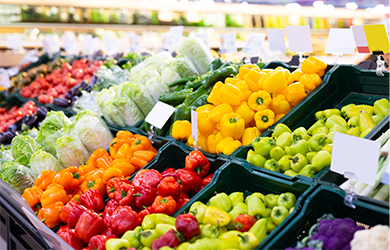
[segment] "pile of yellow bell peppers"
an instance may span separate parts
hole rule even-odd
[[[270,127],[296,105],[312,91],[321,84],[327,65],[315,57],[310,56],[302,62],[301,67],[293,72],[281,67],[274,69],[260,69],[257,65],[249,64],[240,67],[239,74],[231,78],[226,78],[224,83],[220,82],[216,83],[207,99],[208,103],[196,109],[198,120],[198,147],[205,152],[213,153],[222,153],[228,155],[242,145],[249,145],[252,140]],[[173,125],[172,133],[175,140],[187,141],[188,146],[193,146],[194,142],[191,133],[191,124],[187,121],[176,121]]]

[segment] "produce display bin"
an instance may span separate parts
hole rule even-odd
[[[192,198],[192,200],[183,206],[179,212],[181,213],[189,211],[190,207],[194,201],[200,201],[205,204],[217,193],[224,192],[229,195],[233,192],[243,192],[245,197],[255,192],[259,192],[265,195],[271,193],[278,194],[286,192],[291,192],[298,198],[293,212],[271,233],[264,240],[256,249],[263,249],[275,236],[280,234],[280,231],[288,226],[290,222],[301,210],[302,204],[304,200],[317,186],[317,184],[295,176],[293,179],[273,177],[251,168],[245,163],[232,161],[226,164],[217,171],[211,183]]]
[[[308,235],[308,232],[311,226],[317,223],[317,219],[321,217],[323,214],[330,213],[337,218],[345,218],[349,217],[356,221],[358,225],[362,225],[366,228],[369,228],[378,224],[389,225],[389,211],[388,207],[384,207],[368,203],[368,202],[358,200],[354,202],[355,209],[345,206],[343,202],[345,195],[344,191],[336,190],[327,186],[320,186],[305,200],[299,214],[284,227],[280,231],[278,235],[264,245],[263,249],[283,249],[295,246],[297,241],[301,240]]]

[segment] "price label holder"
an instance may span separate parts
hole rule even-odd
[[[375,184],[376,175],[380,150],[380,143],[366,139],[335,132],[334,134],[331,166],[330,170],[337,173],[344,175],[345,178],[354,179],[372,186]],[[356,199],[353,186],[347,189],[344,203],[348,206],[354,208],[353,200]]]
[[[149,132],[149,139],[152,143],[152,139],[154,136],[154,132],[153,128],[155,127],[159,129],[160,129],[164,126],[167,121],[171,116],[175,110],[175,108],[169,105],[162,102],[157,102],[157,103],[149,113],[145,119],[145,121],[151,124],[151,132]]]
[[[181,42],[181,39],[183,35],[184,26],[174,26],[170,27],[170,32],[168,32],[174,34],[174,44],[177,44]]]
[[[242,52],[246,53],[245,64],[247,64],[251,63],[250,56],[258,56],[260,51],[261,46],[265,39],[266,35],[267,34],[259,33],[250,33],[242,50]]]
[[[338,64],[338,60],[339,56],[340,56],[348,54],[353,54],[354,50],[354,42],[353,35],[351,29],[343,28],[330,28],[328,38],[325,50],[326,55],[327,54],[332,54],[336,56],[334,64]]]
[[[14,51],[18,51],[23,50],[22,38],[21,38],[17,36],[7,36],[7,48],[12,49]]]
[[[227,33],[225,34],[221,34],[219,35],[220,43],[220,53],[222,54],[231,53],[235,53],[237,52],[236,37],[236,33]]]
[[[10,79],[9,75],[7,70],[3,68],[0,68],[0,86],[3,87],[7,89],[11,86]]]
[[[194,149],[197,150],[198,150],[198,127],[197,116],[197,112],[195,110],[191,110],[191,122],[192,136],[194,140]]]
[[[172,33],[165,33],[161,34],[161,45],[162,49],[167,51],[171,53],[174,51],[174,47],[175,35]]]
[[[267,29],[267,35],[269,43],[270,49],[270,50],[276,52],[276,56],[277,56],[276,60],[279,61],[279,55],[282,53],[286,53],[286,47],[285,30],[283,29]]]
[[[36,215],[24,207],[22,207],[22,210],[36,228],[41,235],[46,241],[53,250],[73,250],[73,248],[59,237],[50,229],[39,220]]]
[[[61,38],[63,45],[63,47],[67,55],[73,55],[75,50],[76,42],[76,37],[64,35],[62,35]]]
[[[133,52],[139,52],[141,51],[140,40],[140,36],[137,34],[129,34],[128,37],[129,42],[130,46],[130,51]]]
[[[290,51],[297,52],[299,55],[299,67],[300,67],[303,60],[303,53],[311,53],[313,52],[313,48],[311,38],[310,27],[308,26],[286,26],[286,31],[288,40],[289,48]]]
[[[204,43],[207,49],[209,49],[210,48],[208,38],[208,34],[206,33],[195,33],[195,36],[199,37]]]

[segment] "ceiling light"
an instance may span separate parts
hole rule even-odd
[[[314,8],[320,8],[324,6],[324,2],[322,1],[314,1],[312,5],[313,5]]]
[[[293,11],[301,9],[301,5],[298,3],[290,3],[286,4],[285,8],[290,11]]]
[[[345,4],[345,7],[350,10],[356,10],[358,7],[357,3],[353,2],[349,2]]]
[[[241,3],[241,7],[247,7],[248,6],[248,2],[244,1],[242,2]]]
[[[224,0],[225,3],[231,3],[233,1],[231,0]]]
[[[214,0],[209,0],[207,3],[208,8],[209,7],[213,7],[215,4]]]

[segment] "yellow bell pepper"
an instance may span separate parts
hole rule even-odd
[[[220,130],[223,136],[226,137],[231,137],[236,140],[240,139],[242,137],[245,127],[245,121],[241,116],[241,115],[235,113],[231,113],[229,114],[225,114],[222,118],[220,124]]]
[[[306,91],[307,89],[310,93],[312,91],[322,83],[322,80],[318,74],[305,74],[300,78],[299,82],[303,84]]]
[[[262,76],[259,80],[257,84],[260,90],[263,90],[263,86],[268,77],[274,70],[273,70],[269,72],[262,71]]]
[[[280,114],[276,115],[275,119],[275,123],[282,118],[285,114]]]
[[[262,87],[263,90],[269,93],[278,93],[285,89],[287,86],[287,82],[286,77],[283,70],[276,70],[272,72],[271,72],[264,81]]]
[[[216,123],[212,121],[209,117],[204,117],[198,120],[198,127],[200,134],[207,136],[212,133],[215,128],[216,124]]]
[[[245,128],[242,138],[242,145],[247,145],[251,144],[252,140],[258,136],[262,135],[261,134],[260,130],[256,127]]]
[[[300,68],[297,69],[289,75],[287,82],[288,85],[290,85],[295,82],[299,81],[303,74]]]
[[[289,78],[290,74],[291,74],[289,70],[280,66],[274,69],[276,70],[280,70],[282,71],[284,75],[286,80]]]
[[[309,56],[308,58],[303,61],[301,67],[302,73],[307,74],[320,73],[318,72],[324,71],[327,67],[327,66],[324,62],[313,56]]]
[[[172,128],[172,136],[175,140],[186,141],[189,137],[191,134],[191,128],[192,130],[191,124],[189,121],[185,120],[177,120],[179,121],[175,121]]]
[[[271,104],[272,101],[271,96],[268,92],[261,90],[260,91],[252,93],[248,100],[248,104],[251,109],[255,111],[258,111],[268,109]]]
[[[233,85],[240,89],[243,93],[248,90],[249,90],[249,88],[245,81],[243,80],[239,81],[238,81],[235,83]],[[226,85],[226,82],[225,83]]]
[[[255,112],[248,106],[247,102],[242,102],[235,110],[234,112],[240,115],[245,120],[245,124],[249,124],[252,120],[253,122]]]
[[[263,130],[267,129],[273,125],[274,123],[275,115],[273,111],[269,109],[265,109],[267,110],[258,111],[255,115],[254,119],[256,122],[256,127],[261,130]]]
[[[276,115],[281,114],[286,114],[289,110],[290,112],[291,108],[290,103],[287,101],[286,97],[282,94],[280,94],[273,98],[270,108]]]
[[[248,73],[248,74],[244,76],[244,80],[247,85],[248,86],[250,91],[255,92],[260,90],[259,86],[257,85],[258,81],[258,79],[256,82],[257,76],[254,76],[255,81],[254,79],[253,81],[250,77],[250,73]],[[262,76],[261,73],[257,72],[259,79]],[[254,71],[249,71],[252,72],[256,72]]]
[[[260,70],[260,69],[257,65],[251,64],[246,64],[248,65],[244,65],[239,68],[239,74],[238,74],[240,79],[243,80],[245,75],[247,75],[249,71],[251,71],[255,69]]]
[[[218,143],[223,140],[223,136],[221,132],[217,132],[219,133],[209,135],[207,139],[207,144],[208,152],[213,154],[217,154],[216,149]]]
[[[235,78],[230,77],[226,78],[224,83],[227,84],[225,83],[229,83],[233,85],[236,85],[237,82],[242,81],[238,78]]]
[[[201,106],[196,109],[197,115],[198,120],[199,120],[205,117],[208,117],[211,110],[213,110],[215,107],[213,105],[209,104],[204,104],[206,105]]]
[[[210,110],[209,116],[210,120],[214,122],[215,123],[219,123],[223,115],[228,114],[233,112],[233,108],[227,103],[223,103],[215,107],[211,112]]]
[[[207,138],[209,137],[199,134],[198,132],[198,137],[197,148],[205,152],[209,152],[207,146]],[[194,140],[191,134],[186,144],[191,147],[194,147]]]
[[[207,102],[211,103],[215,106],[219,106],[217,105],[221,104],[220,99],[219,101],[218,96],[219,92],[224,85],[223,83],[219,81],[214,86],[212,90],[207,98]]]
[[[288,86],[282,93],[282,94],[286,96],[287,101],[293,106],[295,106],[303,99],[307,96],[307,94],[302,83],[297,82]]]
[[[216,149],[216,153],[222,153],[226,155],[230,155],[232,153],[239,147],[242,145],[240,141],[239,140],[235,140],[231,137],[226,137],[217,144]]]
[[[205,225],[210,224],[214,226],[218,226],[222,227],[228,225],[231,220],[231,216],[226,212],[221,209],[217,208],[218,207],[208,206],[206,210],[203,219],[203,224]]]
[[[240,104],[245,98],[245,97],[242,91],[237,87],[229,83],[228,83],[221,87],[221,88],[218,93],[218,100],[222,103],[227,103],[233,106],[236,106]]]

